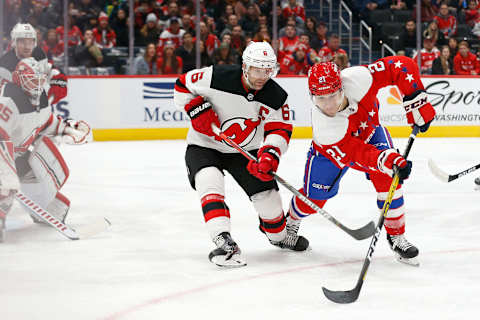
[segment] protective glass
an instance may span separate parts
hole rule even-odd
[[[320,109],[324,114],[332,118],[339,110],[343,101],[344,93],[342,88],[334,93],[327,95],[312,95],[312,101],[316,107]]]

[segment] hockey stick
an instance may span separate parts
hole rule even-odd
[[[399,178],[397,170],[395,170],[394,178],[392,182],[379,219],[377,225],[375,234],[372,238],[364,263],[355,287],[351,290],[347,291],[332,291],[324,287],[322,289],[326,297],[333,302],[345,304],[355,302],[358,298],[372,258],[374,250],[384,224],[384,220],[392,203],[394,194],[399,182]],[[415,125],[410,136],[405,150],[403,156],[406,160],[419,130],[419,128]]]
[[[450,175],[438,167],[435,162],[431,159],[428,160],[428,165],[433,175],[437,178],[443,182],[447,183],[457,179],[472,172],[478,170],[476,169],[480,169],[480,164],[478,164],[472,167],[460,172],[459,173]]]
[[[45,210],[32,200],[25,195],[21,193],[17,192],[16,199],[31,212],[34,216],[43,221],[51,226],[56,230],[66,237],[72,240],[77,240],[92,236],[104,231],[111,225],[109,221],[105,218],[94,222],[82,228],[73,229],[67,225],[61,222],[61,221]]]
[[[295,188],[274,172],[269,172],[275,179],[277,181],[299,198],[318,213],[319,213],[331,222],[333,223],[348,234],[357,240],[362,240],[368,238],[374,234],[375,230],[375,224],[371,221],[366,225],[358,229],[350,229],[345,226],[326,211],[320,207],[308,198],[302,194]],[[251,160],[257,161],[256,157],[255,157],[236,143],[231,139],[216,126],[212,125],[213,132],[217,135],[229,145],[234,148],[247,158]]]

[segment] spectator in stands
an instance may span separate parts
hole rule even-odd
[[[398,42],[398,44],[395,48],[396,51],[401,50],[405,50],[405,54],[410,57],[413,51],[416,47],[416,24],[414,20],[413,19],[409,19],[405,24],[404,28],[400,34]]]
[[[449,38],[448,42],[448,46],[449,46],[452,59],[455,57],[458,51],[458,43],[457,39],[452,37],[453,38]]]
[[[32,2],[33,7],[27,19],[27,22],[34,26],[46,28],[50,29],[56,27],[57,19],[58,19],[57,15],[53,14],[53,11],[47,10],[47,6],[43,2],[37,1]]]
[[[235,53],[240,56],[243,52],[246,46],[246,42],[244,34],[242,29],[240,25],[236,25],[238,26],[233,27],[231,35],[231,48],[237,52]]]
[[[169,20],[172,18],[178,18],[180,15],[179,7],[177,3],[177,1],[169,1],[168,5],[167,10],[161,18],[163,20]]]
[[[284,36],[279,39],[279,43],[278,54],[279,60],[283,58],[284,55],[289,55],[293,54],[298,47],[299,43],[299,36],[297,36],[295,27],[291,25],[287,25],[285,28],[285,36]]]
[[[372,21],[370,19],[370,13],[371,11],[383,9],[387,7],[387,0],[356,0],[358,1],[354,1],[356,11],[359,12],[360,16],[363,20],[366,20],[369,25],[372,25]]]
[[[405,0],[390,0],[388,1],[389,5],[389,8],[392,10],[407,10],[407,4]]]
[[[435,21],[437,22],[438,28],[440,31],[445,37],[445,38],[449,38],[456,35],[457,29],[457,21],[455,17],[449,13],[448,3],[442,3],[440,6],[439,10],[439,14],[434,17]]]
[[[428,27],[424,30],[423,35],[424,38],[430,38],[433,42],[434,46],[439,46],[448,44],[447,43],[447,41],[444,36],[442,32],[439,31],[438,25],[436,20],[432,20],[428,25]]]
[[[132,74],[142,75],[153,74],[158,74],[157,69],[157,53],[155,43],[148,43],[145,48],[145,51],[143,55],[138,56],[134,59],[133,66],[133,70]]]
[[[285,27],[281,28],[278,32],[278,37],[280,38],[286,36],[286,30],[288,26],[292,26],[294,27],[297,34],[301,34],[304,33],[304,29],[297,24],[296,19],[292,16],[287,18]]]
[[[92,4],[92,0],[79,0],[81,1],[76,1],[77,5],[76,6],[78,10],[78,14],[77,19],[78,26],[81,30],[85,30],[90,28],[93,29],[97,25],[92,26],[90,23],[91,16],[97,18],[100,13],[101,9],[97,4],[98,1],[94,1]]]
[[[140,0],[136,2],[134,9],[135,23],[134,25],[136,29],[141,29],[143,26],[146,20],[146,18],[148,14],[154,12],[153,7],[151,3],[147,0]]]
[[[224,29],[222,31],[220,35],[221,38],[223,34],[227,32],[231,32],[232,31],[234,26],[238,25],[238,20],[237,15],[233,14],[228,17],[228,22]]]
[[[468,2],[468,7],[465,11],[465,23],[468,25],[473,28],[473,27],[478,19],[480,19],[480,10],[479,5],[476,0],[471,0],[469,1]]]
[[[145,23],[143,27],[141,28],[140,33],[141,41],[139,42],[145,45],[149,43],[157,43],[160,37],[160,34],[157,27],[158,23],[158,19],[156,15],[152,12],[147,15]]]
[[[317,22],[316,18],[312,16],[308,16],[310,17],[306,17],[305,24],[305,33],[310,37],[308,38],[312,39],[316,36],[316,32]]]
[[[215,21],[213,17],[206,16],[205,18],[206,20],[205,22],[209,31],[214,34],[218,33],[217,32],[216,25]]]
[[[441,47],[441,52],[440,56],[433,61],[432,70],[432,74],[435,75],[450,75],[454,73],[453,66],[453,59],[451,55],[449,45],[445,45]]]
[[[422,74],[431,74],[432,70],[433,61],[440,55],[440,51],[435,47],[432,39],[430,38],[424,38],[423,43],[423,47],[421,50],[420,55],[421,63],[420,70]],[[415,53],[413,57],[413,60],[417,61],[417,53]]]
[[[68,46],[70,47],[74,47],[80,44],[83,40],[83,36],[81,31],[76,25],[75,20],[72,15],[68,15],[69,22],[68,27],[69,25],[69,29],[67,33],[68,37]],[[61,46],[63,46],[64,32],[64,28],[63,24],[56,28],[56,31],[59,37],[59,42]]]
[[[327,37],[328,29],[326,23],[322,21],[319,21],[316,27],[316,31],[315,35],[310,38],[310,43],[312,48],[318,52],[319,50],[327,44]]]
[[[346,51],[341,48],[340,47],[340,39],[338,35],[336,34],[331,34],[328,39],[328,41],[327,45],[321,48],[317,54],[321,61],[322,62],[334,61],[333,60],[335,55],[339,54],[343,54],[347,55]]]
[[[200,41],[200,50],[201,54],[200,58],[201,62],[201,67],[209,66],[213,64],[213,62],[210,56],[207,54],[205,46],[203,41]]]
[[[432,21],[437,14],[438,12],[438,7],[432,3],[432,0],[421,0],[421,22],[428,22]],[[415,22],[416,20],[416,9],[415,7],[412,11],[412,17]]]
[[[209,57],[213,57],[214,51],[219,47],[220,43],[220,42],[215,34],[210,33],[205,23],[204,22],[200,22],[200,37],[201,39],[204,43],[206,51]]]
[[[342,70],[348,67],[349,67],[349,60],[347,55],[342,53],[339,53],[335,55],[333,62],[338,66],[340,70]]]
[[[98,15],[89,14],[84,18],[86,18],[86,22],[81,30],[85,30],[89,29],[92,30],[97,27],[98,27]]]
[[[476,75],[480,74],[480,63],[476,55],[470,52],[469,45],[467,41],[461,41],[458,46],[458,52],[454,59],[454,69],[456,74],[461,75]]]
[[[157,49],[158,49],[161,54],[164,50],[163,51],[164,44],[168,41],[172,41],[176,49],[177,48],[181,45],[182,38],[185,31],[182,29],[180,29],[180,22],[178,18],[174,17],[171,17],[168,23],[168,28],[161,33],[160,36]]]
[[[124,9],[120,8],[116,11],[116,14],[112,19],[111,23],[111,27],[115,33],[116,35],[116,46],[119,47],[127,47],[129,44],[129,32],[127,22],[126,12]]]
[[[93,31],[88,29],[84,32],[84,42],[75,47],[74,52],[74,58],[76,65],[80,66],[84,66],[88,68],[97,67],[102,65],[103,60],[103,56],[101,50],[96,43],[94,39]]]
[[[306,75],[309,69],[309,65],[306,59],[306,55],[303,47],[299,47],[294,53],[285,55],[281,58],[280,63],[280,74],[289,75]]]
[[[196,68],[196,52],[195,48],[196,44],[193,41],[193,35],[189,32],[184,32],[182,39],[182,45],[176,49],[175,53],[182,59],[183,63],[182,74],[187,72]]]
[[[228,65],[233,64],[237,64],[238,60],[238,58],[235,53],[227,43],[221,43],[219,47],[215,50],[213,57],[213,60],[214,64],[226,64]]]
[[[111,48],[116,46],[116,36],[115,32],[109,25],[108,16],[103,12],[101,12],[98,19],[99,23],[98,27],[93,29],[93,34],[96,44],[101,48]]]
[[[181,18],[181,28],[186,32],[193,34],[195,33],[194,27],[194,23],[193,22],[190,14],[183,14]]]
[[[165,42],[163,49],[163,53],[161,57],[157,61],[157,70],[158,74],[163,74],[161,75],[170,74],[181,74],[183,67],[183,62],[181,58],[176,55],[175,50],[176,47],[174,42],[170,40]]]
[[[52,57],[57,57],[63,54],[64,50],[63,46],[60,45],[58,35],[55,29],[49,29],[47,33],[46,40],[42,43],[41,47],[47,56],[50,61],[54,58]]]
[[[258,19],[258,14],[255,8],[254,4],[249,4],[247,7],[247,11],[246,13],[240,21],[239,25],[240,24],[244,33],[249,34],[253,36],[259,22]]]
[[[234,10],[232,5],[231,4],[227,4],[223,12],[219,18],[217,20],[217,30],[222,31],[225,29],[228,23],[228,17],[233,14],[234,14]]]
[[[258,31],[254,36],[252,40],[255,42],[259,42],[264,41],[271,43],[271,37],[267,26],[261,26]]]
[[[253,2],[254,8],[255,11],[257,16],[261,13],[260,8],[255,3],[255,2],[248,0],[237,0],[235,4],[234,11],[236,15],[238,18],[239,19],[243,18],[247,13],[248,9],[248,4],[249,6],[250,2]]]
[[[282,13],[285,18],[287,18],[293,16],[296,20],[297,24],[302,25],[305,23],[306,16],[305,15],[305,11],[304,7],[295,0],[288,0],[288,4],[284,7]]]

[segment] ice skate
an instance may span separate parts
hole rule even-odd
[[[241,250],[232,238],[229,232],[222,232],[213,239],[213,242],[216,244],[217,248],[210,252],[209,257],[210,261],[218,266],[228,268],[235,268],[239,267],[246,266],[246,262],[241,254]]]
[[[287,219],[286,228],[287,234],[284,240],[278,242],[269,240],[271,244],[283,249],[287,249],[295,251],[306,251],[309,247],[309,241],[304,237],[297,234],[299,229],[301,220],[295,220],[288,216],[287,215]]]
[[[391,249],[394,251],[397,261],[414,266],[419,266],[419,263],[416,257],[418,256],[419,251],[417,247],[412,244],[407,240],[403,234],[399,235],[391,235],[387,234],[387,239]]]

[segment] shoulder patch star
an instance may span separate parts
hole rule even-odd
[[[360,126],[362,129],[366,129],[368,127],[367,122],[360,122]]]
[[[410,82],[414,80],[414,79],[412,74],[407,74],[407,75],[405,79]]]
[[[368,113],[370,116],[371,117],[373,118],[376,112],[373,110]]]
[[[399,61],[398,61],[394,63],[396,69],[397,68],[401,68],[402,63]]]

